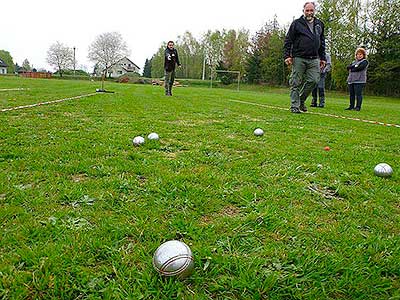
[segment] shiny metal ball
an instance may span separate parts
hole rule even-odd
[[[138,146],[142,144],[144,144],[145,141],[143,137],[139,136],[136,136],[132,141],[132,142],[134,146]]]
[[[159,139],[159,135],[158,134],[153,132],[154,133],[150,133],[148,136],[148,139],[151,140],[158,140]]]
[[[264,133],[264,131],[260,128],[256,128],[254,131],[254,135],[258,136],[262,136]]]
[[[379,163],[379,164],[375,166],[374,171],[375,175],[379,176],[380,177],[389,177],[392,175],[393,171],[393,170],[390,165],[389,165],[386,163]]]
[[[191,251],[189,247],[184,243],[180,241],[175,240],[171,240],[164,243],[159,246],[155,252],[153,258],[153,265],[156,270],[160,274],[164,276],[175,276],[179,278],[184,278],[190,275],[194,268],[194,259]]]

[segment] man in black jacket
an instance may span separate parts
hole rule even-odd
[[[174,81],[175,77],[175,73],[176,63],[179,67],[181,65],[179,61],[178,53],[176,49],[174,47],[174,42],[170,40],[167,44],[167,48],[165,50],[164,62],[165,78],[164,87],[165,85],[165,94],[168,96],[172,96],[172,88]]]
[[[290,80],[291,91],[290,95],[291,101],[291,112],[295,113],[299,113],[307,111],[307,107],[305,105],[305,101],[307,97],[318,83],[320,78],[320,68],[324,67],[326,63],[324,28],[324,24],[314,16],[315,10],[315,6],[314,2],[305,2],[303,9],[303,16],[293,21],[286,35],[284,46],[284,57],[286,65],[292,65],[292,72]]]

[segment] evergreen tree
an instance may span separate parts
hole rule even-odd
[[[248,58],[246,69],[246,77],[248,82],[251,83],[259,83],[261,78],[261,58],[260,51],[256,49],[255,49]]]
[[[143,77],[150,78],[152,77],[152,59],[146,59],[143,71]]]
[[[261,70],[264,78],[269,84],[274,85],[283,85],[287,82],[287,78],[288,72],[283,61],[282,56],[282,51],[284,43],[285,33],[278,28],[274,28],[270,35],[269,40],[268,46],[264,57],[261,63]]]
[[[249,81],[254,82],[263,82],[275,85],[281,85],[287,82],[288,71],[284,64],[282,57],[282,52],[284,40],[286,32],[280,28],[275,15],[275,18],[271,21],[266,23],[255,35],[252,39],[249,58],[247,61],[247,69]]]

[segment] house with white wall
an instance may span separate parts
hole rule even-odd
[[[0,58],[0,74],[7,74],[7,69],[8,65]]]
[[[124,75],[128,73],[139,73],[140,69],[140,67],[139,67],[128,58],[124,57],[110,68],[108,71],[107,76],[109,77],[113,77],[115,78]],[[101,76],[101,70],[100,70],[95,67],[95,71],[94,72],[97,76]]]

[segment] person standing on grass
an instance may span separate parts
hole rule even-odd
[[[173,41],[169,41],[165,50],[164,61],[165,80],[164,84],[165,90],[165,95],[170,96],[172,96],[172,87],[174,82],[175,76],[175,71],[176,65],[180,66],[181,65],[179,59],[177,50],[174,47],[174,43]]]
[[[362,91],[366,84],[367,76],[367,69],[369,64],[367,60],[367,56],[365,48],[357,48],[355,52],[355,59],[347,68],[349,74],[347,80],[349,89],[350,97],[350,102],[349,107],[345,110],[353,110],[360,111],[363,99],[362,95]],[[355,106],[355,100],[357,101]]]
[[[291,92],[290,93],[291,103],[290,112],[297,113],[306,112],[305,100],[320,80],[320,69],[324,68],[326,64],[325,42],[324,31],[324,24],[314,16],[315,12],[315,2],[306,2],[303,7],[303,16],[293,21],[287,33],[284,44],[284,60],[287,65],[292,67],[292,71],[290,79]]]
[[[326,55],[326,63],[325,67],[320,70],[320,79],[316,87],[313,89],[312,94],[312,101],[310,106],[313,107],[317,107],[318,97],[319,95],[319,102],[318,107],[323,108],[324,108],[325,104],[325,81],[327,73],[331,70],[331,60],[330,56],[327,52]]]

